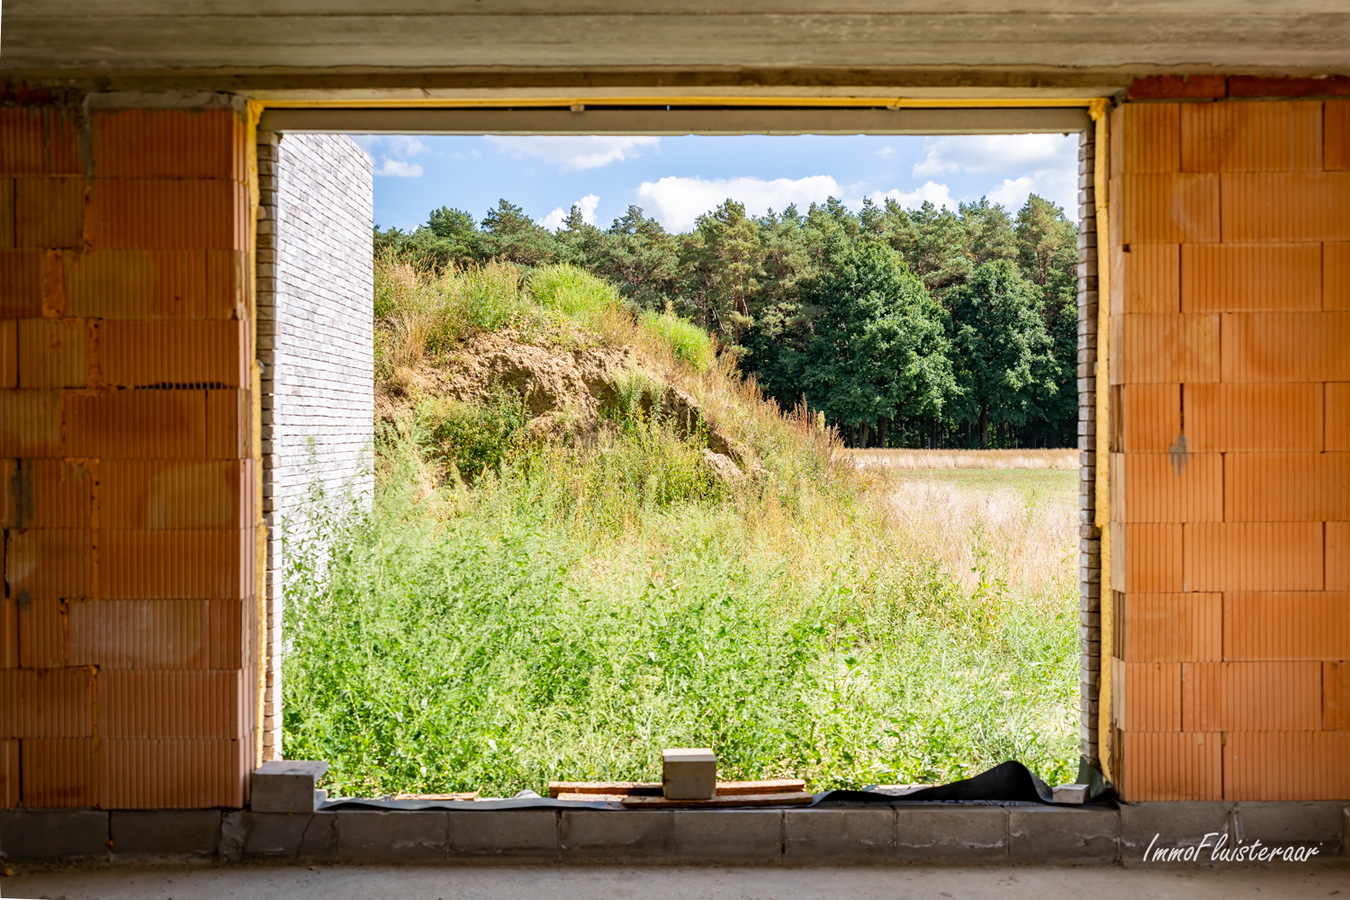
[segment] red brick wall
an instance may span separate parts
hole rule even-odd
[[[1137,84],[1133,96],[1192,98],[1127,103],[1112,115],[1111,479],[1112,579],[1115,623],[1112,712],[1116,779],[1130,800],[1307,800],[1350,798],[1350,522],[1350,100],[1233,100],[1233,78]]]
[[[255,617],[256,499],[252,435],[252,297],[248,261],[247,128],[232,110],[96,110],[86,121],[63,107],[0,108],[0,489],[6,590],[0,609],[0,806],[129,808],[242,806],[254,750],[256,672],[251,641]]]

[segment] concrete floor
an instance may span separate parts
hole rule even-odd
[[[13,877],[0,878],[0,897],[62,900],[220,900],[231,898],[294,900],[457,900],[585,898],[632,900],[679,897],[683,900],[816,900],[835,897],[862,900],[904,898],[992,898],[1126,900],[1266,898],[1350,898],[1350,865],[1288,865],[1276,867],[1251,866],[1124,869],[1116,866],[1072,867],[724,868],[511,867],[257,866],[182,868],[107,868],[26,874],[20,869]]]

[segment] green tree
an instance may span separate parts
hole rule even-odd
[[[736,349],[740,349],[740,338],[754,321],[751,306],[752,298],[759,286],[758,279],[762,273],[762,252],[758,225],[746,215],[744,204],[728,199],[713,212],[698,217],[694,240],[687,244],[683,267],[688,274],[688,295],[703,317],[705,327],[718,333]]]
[[[498,258],[532,268],[558,261],[558,247],[556,237],[525,214],[522,208],[501,199],[498,206],[488,212],[484,218],[481,229],[484,256],[488,258]]]
[[[968,282],[952,290],[953,345],[957,363],[958,380],[964,390],[961,412],[964,418],[978,423],[981,446],[989,446],[989,425],[1024,425],[1043,393],[1043,380],[1053,365],[1052,344],[1039,311],[1041,293],[1008,262],[1001,260],[980,265]]]

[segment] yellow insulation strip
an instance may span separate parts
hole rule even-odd
[[[514,97],[497,95],[490,97],[309,99],[305,100],[269,100],[264,103],[268,108],[406,108],[485,109],[647,106],[658,108],[669,106],[855,108],[1037,108],[1090,108],[1095,101],[1089,98],[904,98],[879,96],[823,97],[720,95],[601,97],[569,96],[524,96]]]
[[[249,199],[249,234],[246,296],[250,298],[247,305],[252,331],[250,351],[253,355],[250,363],[251,379],[252,456],[254,461],[254,480],[255,572],[257,671],[257,699],[255,729],[255,768],[263,763],[264,721],[268,648],[266,624],[266,569],[267,537],[262,508],[263,488],[263,470],[261,432],[261,370],[256,358],[258,339],[258,319],[256,299],[257,219],[260,197],[257,152],[257,127],[264,107],[262,103],[249,101],[246,133]]]
[[[1100,531],[1100,602],[1099,607],[1100,651],[1098,700],[1098,756],[1103,773],[1108,780],[1113,778],[1110,765],[1110,727],[1112,632],[1109,499],[1109,394],[1108,345],[1110,302],[1110,269],[1111,249],[1108,209],[1108,133],[1107,100],[1093,102],[1090,112],[1095,122],[1094,185],[1097,238],[1098,317],[1096,379],[1096,452],[1095,523]]]

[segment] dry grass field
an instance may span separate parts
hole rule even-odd
[[[1078,469],[1078,450],[1070,449],[964,450],[869,449],[848,451],[861,467],[907,470],[986,469]]]

